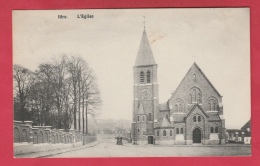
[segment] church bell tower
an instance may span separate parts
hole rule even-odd
[[[146,32],[145,27],[144,29],[141,41],[138,52],[135,64],[133,68],[134,74],[134,92],[133,113],[132,134],[132,138],[133,144],[154,144],[154,120],[156,115],[158,111],[158,94],[157,71],[157,65],[153,56],[153,54]]]

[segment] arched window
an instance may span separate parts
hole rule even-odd
[[[180,134],[183,134],[183,128],[181,128]]]
[[[198,116],[198,122],[201,122],[201,116]]]
[[[202,99],[201,101],[201,95],[202,94],[198,93],[198,97],[197,102],[200,103],[201,103]]]
[[[218,133],[218,127],[215,127],[215,133]]]
[[[193,117],[193,122],[196,122],[196,116]]]
[[[159,131],[157,129],[157,136],[159,136]]]
[[[143,121],[145,121],[145,116],[143,114]]]
[[[150,71],[148,71],[147,74],[147,83],[150,83],[151,82]]]
[[[218,103],[217,99],[216,99],[212,97],[208,102],[208,110],[211,111],[216,111],[218,110],[217,106],[218,106],[217,102]]]
[[[140,73],[140,83],[143,84],[144,82],[144,74],[142,70]]]
[[[190,94],[190,102],[192,105],[192,94]]]
[[[196,89],[194,89],[193,92],[193,100],[191,101],[196,102]]]
[[[214,133],[214,128],[212,127],[211,126],[210,133]]]
[[[139,116],[137,116],[137,121],[139,121]]]
[[[208,110],[211,111],[211,103],[208,103]]]
[[[148,120],[151,121],[152,121],[152,114],[150,112],[148,115]]]
[[[182,104],[180,102],[179,107],[179,108],[178,112],[182,112]]]
[[[137,129],[137,133],[138,132],[141,130]]]
[[[172,136],[172,130],[170,130],[170,136]]]
[[[163,130],[163,136],[166,136],[166,130]]]
[[[175,104],[175,109],[177,113],[178,111],[178,106],[179,105]]]
[[[179,128],[176,128],[176,134],[179,134]]]
[[[213,106],[212,111],[215,111],[216,110],[216,106],[215,102],[213,102]]]

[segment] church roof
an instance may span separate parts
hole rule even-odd
[[[141,41],[138,52],[135,64],[135,66],[141,66],[152,65],[156,65],[154,57],[150,45],[146,32],[146,30],[144,29]]]
[[[182,83],[185,79],[191,70],[191,69],[195,67],[195,68],[199,69],[198,70],[203,76],[206,80],[211,86],[217,94],[221,97],[222,97],[215,87],[213,85],[206,76],[196,63],[194,62],[193,64],[188,71],[185,76],[182,80],[178,87],[177,88],[174,92],[174,93],[177,92],[178,88],[179,89],[182,84]]]
[[[169,102],[167,102],[159,104],[159,110],[169,110],[168,103]]]
[[[209,115],[205,113],[205,112],[200,105],[196,104],[194,104],[192,108],[191,108],[189,112],[186,113],[186,117],[188,117],[193,110],[197,107],[200,109],[203,114],[207,117],[209,117]]]
[[[137,111],[137,114],[145,114],[144,111],[142,103],[140,101],[139,107]]]
[[[207,114],[209,115],[209,119],[207,120],[212,121],[219,121],[220,119],[219,115],[217,114]]]
[[[184,115],[173,115],[172,118],[173,116],[173,121],[176,122],[184,122],[184,120],[186,116]]]
[[[173,126],[172,125],[166,117],[164,117],[159,127],[156,128],[173,128]]]

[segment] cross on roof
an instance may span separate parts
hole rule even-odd
[[[145,16],[142,17],[144,17],[144,21],[142,23],[144,24],[144,28],[145,28],[145,24],[146,20],[145,22]]]

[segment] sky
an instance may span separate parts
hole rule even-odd
[[[65,54],[79,55],[83,57],[94,71],[97,77],[103,103],[100,118],[132,119],[133,85],[133,69],[144,27],[143,21],[145,16],[145,27],[158,68],[159,103],[165,103],[177,87],[191,66],[195,61],[218,91],[223,96],[224,116],[226,120],[226,128],[240,128],[251,118],[250,93],[250,39],[249,8],[180,8],[171,9],[117,9],[75,10],[27,10],[13,11],[13,62],[34,71],[40,63],[50,61],[53,57]],[[95,18],[77,18],[79,14],[92,15]],[[58,19],[58,15],[66,16],[66,19]]]

